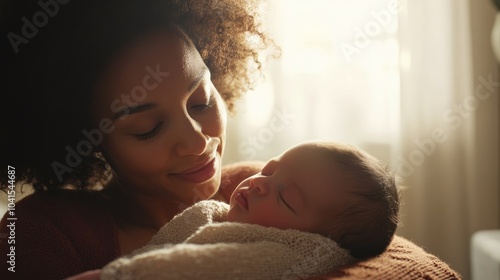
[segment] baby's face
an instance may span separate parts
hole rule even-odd
[[[321,233],[321,225],[325,222],[323,217],[330,216],[335,213],[325,213],[325,209],[336,212],[340,211],[350,198],[342,184],[343,176],[330,159],[319,150],[315,149],[315,144],[307,143],[292,148],[276,158],[269,161],[259,173],[242,181],[235,189],[230,199],[230,209],[228,215],[228,221],[256,224],[284,229],[292,228],[305,231]]]

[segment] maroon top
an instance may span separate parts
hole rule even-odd
[[[15,207],[15,221],[8,221],[8,215],[4,216],[0,224],[0,279],[61,279],[88,270],[99,268],[111,261],[120,255],[116,229],[110,213],[104,205],[105,200],[99,192],[58,191],[38,193],[30,195],[18,202]],[[11,246],[15,246],[15,273],[7,269],[12,266],[8,262],[10,258]],[[15,233],[15,244],[9,244],[8,236]],[[8,226],[10,222],[15,222],[15,227],[12,231]]]

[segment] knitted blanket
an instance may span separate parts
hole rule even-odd
[[[305,278],[330,272],[336,268],[350,263],[354,261],[347,251],[341,248],[333,241],[320,235],[294,230],[285,230],[249,224],[223,222],[228,210],[228,205],[217,201],[209,200],[197,203],[175,217],[158,232],[148,246],[138,250],[130,255],[112,262],[103,268],[101,276],[102,280],[117,279],[261,279],[294,279]]]

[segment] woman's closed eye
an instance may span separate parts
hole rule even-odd
[[[163,126],[163,122],[160,122],[151,130],[145,133],[138,134],[134,134],[133,136],[138,139],[141,140],[146,140],[151,138],[157,135]]]
[[[212,108],[216,102],[214,94],[212,94],[208,100],[209,101],[200,104],[196,104],[191,106],[191,109],[196,110],[194,111],[201,112],[206,111]]]

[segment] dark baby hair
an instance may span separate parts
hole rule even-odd
[[[391,242],[398,225],[399,220],[398,215],[400,204],[399,192],[394,175],[375,158],[367,153],[353,146],[340,144],[322,146],[327,149],[326,153],[333,161],[335,166],[344,174],[343,183],[346,190],[352,197],[340,213],[336,213],[334,218],[329,220],[334,222],[327,223],[328,235],[342,247],[350,251],[351,255],[357,258],[362,259],[375,256],[382,253]]]

